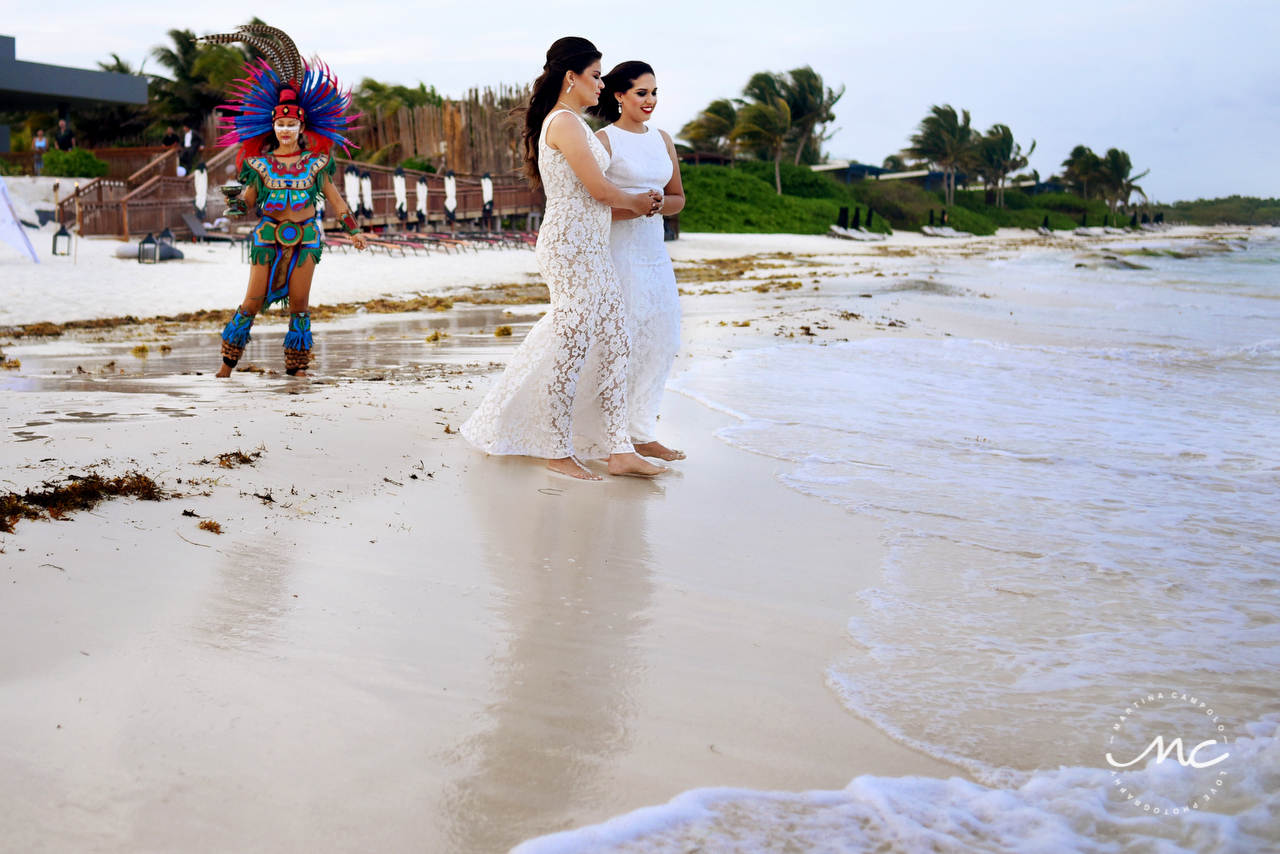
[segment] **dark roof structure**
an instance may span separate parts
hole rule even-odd
[[[15,37],[0,35],[0,111],[33,110],[57,110],[64,115],[68,109],[106,105],[146,104],[148,99],[147,78],[140,76],[72,68],[17,60]]]

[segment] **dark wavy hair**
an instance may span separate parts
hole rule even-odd
[[[555,41],[547,51],[543,72],[534,82],[528,101],[511,112],[512,121],[521,125],[520,133],[524,149],[524,174],[535,188],[542,184],[538,164],[538,145],[544,120],[554,107],[560,96],[560,90],[565,74],[570,71],[580,74],[603,56],[589,40],[578,37],[565,37]]]
[[[586,108],[586,113],[611,123],[617,121],[621,115],[620,106],[615,95],[629,91],[637,79],[646,74],[655,74],[653,68],[647,63],[640,61],[627,61],[616,66],[602,78],[606,86],[601,94],[598,105]]]

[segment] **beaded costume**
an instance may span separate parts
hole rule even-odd
[[[283,216],[313,209],[319,197],[336,172],[330,152],[335,145],[346,148],[350,145],[343,134],[355,117],[346,115],[351,103],[349,92],[342,91],[327,66],[303,60],[288,35],[272,26],[253,24],[239,27],[235,33],[206,36],[199,41],[217,44],[244,42],[266,57],[246,63],[243,78],[231,87],[234,100],[226,106],[232,115],[220,119],[225,131],[219,142],[223,145],[239,145],[237,164],[242,192],[253,189],[262,217],[250,234],[250,264],[270,266],[264,309],[288,300],[290,279],[300,263],[321,261],[324,229],[316,215],[298,223]],[[287,374],[307,368],[313,343],[309,312],[293,312],[285,342]],[[234,368],[249,341],[254,316],[239,309],[221,334],[223,363]],[[273,154],[274,122],[294,118],[302,124],[296,163],[284,163]],[[247,203],[238,195],[227,200],[232,216],[247,214]],[[350,234],[359,231],[349,211],[338,219]]]

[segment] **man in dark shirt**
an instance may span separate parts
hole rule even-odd
[[[58,123],[58,130],[55,136],[55,143],[58,149],[62,151],[68,151],[75,147],[75,138],[73,133],[69,128],[65,119],[60,119]]]
[[[167,147],[180,145],[181,137],[177,134],[172,126],[165,127],[165,133],[161,141],[161,145]]]
[[[191,122],[183,123],[183,133],[179,158],[179,175],[184,176],[189,173],[195,163],[199,162],[204,145],[203,139],[193,127]]]

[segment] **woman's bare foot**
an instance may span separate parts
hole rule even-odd
[[[290,376],[301,377],[308,377],[309,375],[305,370],[299,369],[298,371]]]
[[[567,457],[558,459],[548,460],[547,468],[552,472],[576,479],[590,481],[600,481],[604,479],[590,471],[573,457]]]
[[[610,475],[625,476],[651,477],[670,471],[667,467],[659,466],[651,464],[635,453],[618,453],[610,455],[608,466]]]
[[[232,372],[232,368],[228,366],[224,363],[220,368],[215,377],[222,378],[229,378]]]
[[[668,448],[657,441],[653,441],[634,445],[637,454],[646,457],[658,458],[668,462],[676,461],[685,459],[686,455],[681,451]]]

